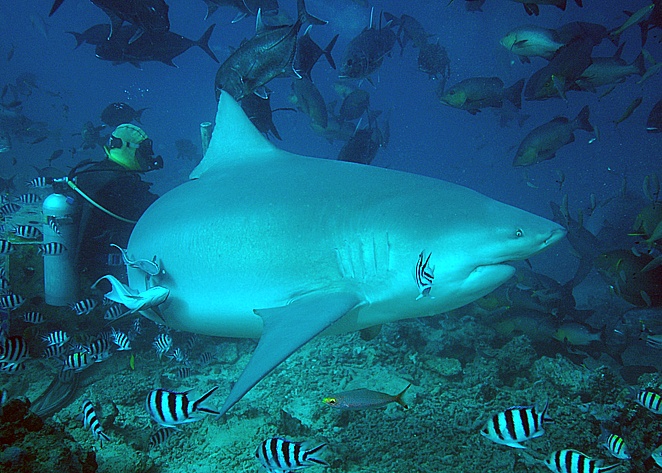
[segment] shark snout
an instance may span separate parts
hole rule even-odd
[[[559,226],[558,228],[554,228],[549,235],[543,242],[543,247],[547,247],[554,244],[566,236],[567,230]]]

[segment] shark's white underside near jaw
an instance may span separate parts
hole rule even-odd
[[[157,259],[165,273],[146,282],[145,273],[129,268],[130,288],[141,292],[154,283],[169,288],[170,297],[159,309],[166,323],[178,329],[217,336],[262,338],[252,359],[221,411],[225,412],[278,363],[318,333],[339,333],[408,318],[434,315],[465,305],[488,293],[511,277],[515,270],[506,263],[529,258],[562,238],[566,231],[553,222],[488,198],[467,188],[431,178],[380,168],[294,155],[277,149],[258,133],[229,94],[221,94],[211,145],[202,163],[192,172],[192,180],[170,191],[151,206],[136,225],[127,249],[130,258]],[[414,275],[420,253],[430,254],[429,267],[435,271],[429,296],[422,298]]]

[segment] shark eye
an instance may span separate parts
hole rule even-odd
[[[515,236],[518,237],[518,238],[523,236],[523,231],[521,229],[517,229],[515,233]]]

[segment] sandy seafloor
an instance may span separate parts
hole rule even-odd
[[[150,452],[147,439],[157,428],[145,411],[145,396],[153,388],[204,392],[216,385],[221,386],[206,405],[219,407],[251,354],[254,341],[199,337],[190,355],[194,361],[204,351],[214,353],[214,360],[205,366],[192,362],[193,375],[181,380],[174,375],[181,365],[164,357],[160,361],[150,344],[157,331],[153,322],[143,321],[144,331],[131,352],[117,352],[108,360],[88,369],[74,401],[52,417],[86,449],[95,449],[100,472],[263,472],[253,455],[260,441],[275,436],[329,446],[323,456],[330,464],[329,472],[506,472],[547,471],[541,460],[556,449],[573,448],[611,464],[615,462],[599,444],[600,421],[618,429],[634,456],[623,471],[645,471],[641,464],[662,441],[660,418],[629,400],[627,387],[605,356],[596,360],[589,357],[581,367],[560,354],[554,357],[538,356],[526,336],[514,336],[502,346],[493,331],[480,324],[481,314],[466,308],[453,313],[385,326],[376,338],[366,342],[356,334],[319,338],[304,346],[241,400],[222,420],[211,416],[182,427],[181,431]],[[543,404],[548,400],[553,423],[547,424],[544,436],[524,443],[527,449],[515,449],[495,444],[478,433],[489,416],[514,405]],[[334,392],[363,387],[395,394],[413,383],[405,397],[408,411],[393,403],[386,408],[363,411],[338,411],[324,404],[321,399]],[[76,417],[85,398],[102,407],[101,419],[116,403],[119,413],[106,431],[112,440],[100,447]],[[3,376],[3,382],[12,394],[24,388],[26,397],[35,399],[51,380],[43,361],[32,360],[21,377]],[[642,375],[639,386],[662,387],[659,375]],[[175,346],[183,346],[191,335],[171,331]],[[623,304],[606,294],[590,297],[604,297],[605,306]],[[643,357],[657,356],[658,351],[643,347]],[[130,353],[135,354],[135,371],[129,368]],[[322,471],[317,466],[307,471]]]

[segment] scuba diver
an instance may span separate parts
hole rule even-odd
[[[154,156],[152,141],[142,129],[132,124],[121,124],[112,132],[105,147],[106,159],[99,161],[84,161],[73,168],[69,175],[70,187],[78,193],[73,196],[81,201],[80,205],[78,227],[77,266],[79,274],[93,281],[105,274],[114,274],[119,277],[125,272],[120,254],[111,248],[111,243],[126,249],[134,224],[142,214],[158,197],[150,191],[151,184],[142,180],[141,173],[163,168],[163,160],[161,156]]]

